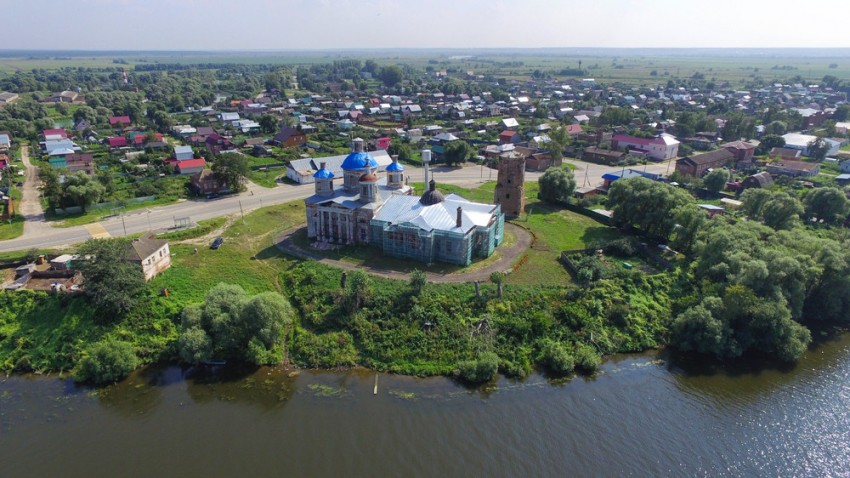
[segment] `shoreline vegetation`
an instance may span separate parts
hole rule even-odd
[[[328,369],[362,366],[376,371],[418,376],[447,375],[468,383],[485,383],[500,374],[518,379],[540,369],[554,376],[594,373],[604,355],[670,346],[725,360],[753,352],[791,363],[812,341],[808,330],[798,322],[812,306],[802,297],[784,296],[796,280],[811,281],[802,274],[781,274],[784,282],[772,283],[769,275],[760,279],[760,291],[747,284],[747,268],[762,269],[739,256],[705,255],[735,242],[753,261],[776,256],[775,266],[797,271],[792,260],[773,255],[786,250],[793,235],[757,223],[702,222],[685,238],[681,227],[671,242],[691,251],[692,261],[671,257],[673,269],[659,269],[640,257],[632,226],[641,226],[638,215],[629,221],[615,211],[624,204],[639,206],[626,188],[669,187],[630,179],[610,193],[618,228],[601,224],[561,206],[543,203],[537,197],[537,184],[527,189],[530,213],[513,221],[532,231],[537,239],[519,268],[509,275],[498,274],[476,291],[473,283],[428,283],[423,273],[412,272],[408,281],[386,279],[287,256],[275,246],[280,232],[303,223],[304,207],[300,201],[259,209],[236,221],[212,220],[172,238],[172,267],[152,280],[119,321],[105,316],[83,295],[53,295],[28,291],[0,294],[0,371],[71,374],[80,381],[112,383],[140,365],[162,362],[200,363],[233,360],[262,365],[280,364]],[[813,245],[838,262],[819,267],[832,291],[831,313],[840,314],[842,288],[838,290],[842,256],[825,237]],[[742,268],[743,277],[725,285],[719,276],[705,282],[719,268]],[[557,261],[562,250],[580,251],[569,254],[573,276]],[[452,189],[472,197],[488,194],[492,183],[473,190]],[[214,234],[226,240],[217,251],[206,247]],[[759,240],[774,244],[760,253],[755,249]],[[773,304],[758,299],[773,294],[783,296]],[[662,209],[673,207],[683,214],[681,205],[656,205]],[[820,286],[810,287],[808,294],[818,296]],[[685,201],[678,192],[667,199]],[[811,250],[812,261],[824,259]]]
[[[413,271],[405,263],[405,280],[393,280],[286,255],[275,244],[281,233],[305,223],[302,201],[262,208],[244,216],[204,220],[195,228],[162,236],[171,241],[172,267],[147,283],[123,259],[120,240],[93,240],[72,251],[94,259],[111,250],[117,260],[81,266],[87,281],[82,294],[52,294],[24,291],[0,294],[0,372],[58,372],[92,384],[114,382],[138,366],[158,362],[217,363],[225,360],[325,368],[363,366],[379,371],[412,375],[449,375],[470,383],[488,382],[496,373],[522,378],[538,368],[555,375],[592,374],[603,355],[666,347],[721,361],[756,356],[791,364],[817,339],[817,330],[850,323],[849,189],[838,187],[839,162],[826,160],[826,138],[842,135],[837,124],[848,120],[850,71],[843,50],[831,50],[838,57],[800,50],[758,58],[711,49],[692,56],[635,50],[516,51],[433,57],[429,49],[402,57],[385,51],[363,61],[320,53],[103,52],[86,59],[82,52],[6,52],[0,56],[0,91],[15,91],[0,112],[0,128],[35,152],[44,130],[68,129],[97,163],[97,175],[59,175],[46,153],[32,159],[39,168],[44,209],[89,211],[63,220],[67,226],[97,219],[96,203],[115,211],[125,202],[154,197],[163,204],[189,196],[188,180],[165,161],[177,143],[207,144],[181,126],[218,128],[248,155],[210,154],[211,169],[234,191],[245,177],[273,187],[286,163],[307,154],[345,154],[350,138],[341,125],[371,140],[393,136],[387,151],[410,165],[419,163],[410,132],[430,126],[448,127],[469,142],[451,162],[471,159],[471,148],[499,142],[502,120],[514,119],[551,158],[582,157],[587,147],[611,151],[607,133],[621,132],[645,139],[667,130],[683,140],[677,156],[690,156],[710,139],[761,138],[750,167],[722,166],[700,179],[673,172],[669,185],[644,179],[616,179],[607,195],[572,199],[577,179],[565,168],[549,168],[538,183],[526,183],[527,208],[513,224],[532,233],[532,245],[482,284],[427,282],[428,272],[460,274],[488,266],[485,259],[466,268],[435,266]],[[770,162],[769,150],[786,145],[782,134],[811,130],[808,157],[824,169],[806,182],[785,175],[738,194],[740,208],[709,219],[697,204],[719,206],[729,184],[741,183]],[[203,112],[204,107],[256,110],[254,100],[281,106],[275,114],[261,114],[252,134]],[[399,262],[370,249],[347,247],[323,256],[357,266],[371,262],[389,269]],[[307,145],[282,147],[267,144],[282,125],[314,128]],[[477,201],[492,201],[495,185],[492,181],[472,190],[443,184],[440,189]],[[833,109],[831,118],[809,128],[804,117],[816,99],[820,114]],[[453,111],[445,101],[465,95],[481,112]],[[623,168],[647,162],[629,153],[614,164]],[[0,238],[22,233],[23,222],[11,222]],[[353,115],[362,119],[360,126],[336,120]],[[216,236],[225,240],[217,251],[207,247]],[[401,107],[415,102],[427,106],[419,112]],[[14,198],[14,175],[3,178]],[[301,124],[314,114],[327,120]],[[138,146],[124,151],[122,137]],[[293,239],[308,248],[306,236]],[[579,127],[573,139],[568,126]]]
[[[604,281],[586,290],[570,284],[569,275],[557,261],[561,248],[581,249],[604,228],[612,238],[620,233],[565,209],[536,202],[536,185],[528,193],[536,211],[521,226],[535,230],[535,220],[574,224],[569,238],[538,232],[538,250],[528,250],[530,257],[518,271],[546,263],[544,277],[532,281],[530,273],[504,276],[504,296],[499,299],[497,283],[482,283],[477,297],[473,283],[447,284],[428,283],[413,278],[409,281],[392,280],[348,272],[347,287],[340,287],[343,271],[314,261],[298,261],[277,250],[275,240],[279,232],[303,223],[304,205],[299,201],[257,210],[245,216],[244,221],[213,220],[172,239],[173,267],[151,281],[132,309],[119,321],[104,320],[85,297],[29,292],[0,294],[0,371],[72,373],[82,378],[81,365],[99,353],[98,344],[130,343],[139,360],[124,360],[125,367],[178,359],[181,355],[180,340],[187,328],[184,308],[202,304],[211,289],[222,283],[240,287],[248,297],[274,291],[289,300],[297,318],[283,333],[285,346],[257,363],[286,363],[313,368],[334,368],[361,365],[379,371],[415,375],[455,375],[471,382],[488,381],[498,371],[513,377],[527,376],[537,364],[562,374],[577,369],[592,372],[603,354],[650,349],[664,344],[663,306],[670,300],[663,289],[670,279],[631,272],[620,281]],[[628,324],[611,322],[601,311],[618,308],[630,296],[635,305]],[[225,245],[217,251],[205,247],[211,234],[225,237]],[[457,191],[474,197],[491,194],[492,184],[485,184],[479,190]],[[199,361],[216,357],[198,355]],[[161,291],[168,287],[168,298]]]

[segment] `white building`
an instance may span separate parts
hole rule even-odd
[[[156,237],[152,234],[146,236],[144,235],[138,239],[133,240],[127,255],[127,260],[139,264],[141,267],[146,281],[151,279],[171,266],[171,259],[169,245],[167,241],[154,238]]]

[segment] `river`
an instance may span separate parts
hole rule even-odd
[[[523,381],[501,379],[495,386],[471,390],[444,378],[421,379],[380,374],[377,395],[373,395],[374,373],[361,370],[342,372],[300,372],[264,368],[248,373],[230,370],[201,374],[176,367],[147,368],[119,384],[97,392],[55,378],[15,376],[0,380],[0,477],[155,476],[251,477],[280,476],[518,477],[533,476],[850,476],[850,335],[842,335],[812,348],[795,367],[773,368],[750,363],[721,371],[691,364],[673,364],[654,353],[616,356],[606,361],[598,376],[553,382],[538,374]]]

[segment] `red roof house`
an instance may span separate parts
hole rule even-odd
[[[63,129],[47,129],[43,131],[43,135],[44,137],[57,135],[63,137],[61,138],[66,138],[68,137],[66,131]]]
[[[109,122],[110,126],[117,127],[123,127],[128,126],[132,123],[130,117],[125,115],[126,116],[113,116],[109,117]]]
[[[379,150],[387,150],[391,144],[391,139],[388,137],[381,137],[376,139],[376,148]]]
[[[506,130],[501,132],[499,136],[499,140],[500,144],[513,144],[518,143],[520,139],[520,135],[515,131],[510,130]]]
[[[206,166],[206,160],[201,158],[202,159],[195,159],[179,161],[176,168],[179,174],[188,175],[198,173],[204,170]]]
[[[123,136],[119,136],[117,137],[111,137],[107,138],[107,142],[110,149],[115,149],[128,146],[127,138]]]

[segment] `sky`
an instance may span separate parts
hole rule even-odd
[[[850,36],[843,24],[850,12],[850,4],[844,0],[704,0],[239,0],[0,0],[3,21],[1,49],[120,50],[271,50],[425,48],[499,48],[590,47],[689,48],[850,47]]]

